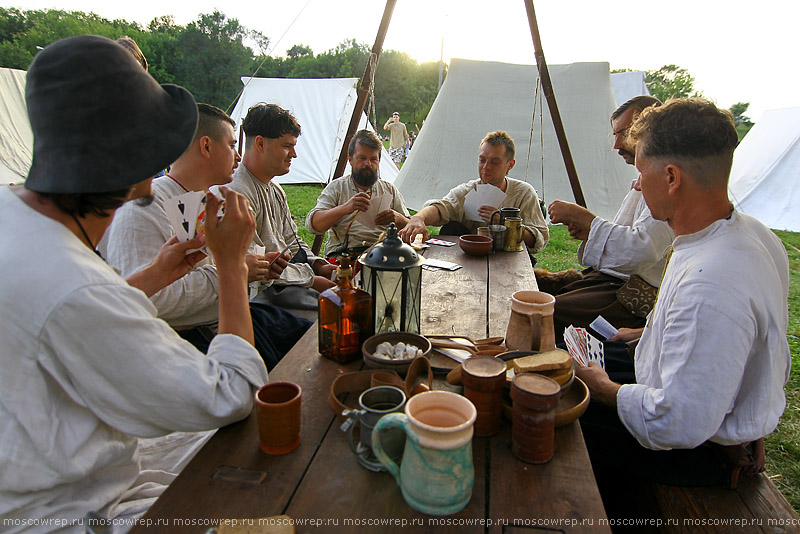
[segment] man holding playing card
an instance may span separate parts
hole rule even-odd
[[[3,445],[0,450],[0,521],[12,531],[61,532],[83,532],[88,512],[105,519],[134,520],[142,514],[175,475],[151,469],[140,454],[139,437],[151,438],[179,431],[192,432],[219,428],[249,415],[255,390],[267,381],[267,370],[255,349],[246,288],[247,269],[244,257],[255,227],[245,198],[230,190],[222,191],[227,210],[221,221],[211,217],[206,226],[205,243],[216,259],[219,282],[219,333],[205,356],[159,318],[146,293],[125,282],[94,250],[122,203],[150,194],[150,177],[179,157],[191,142],[197,123],[197,106],[185,88],[158,84],[123,47],[104,37],[80,36],[60,40],[39,51],[27,71],[26,101],[34,139],[33,162],[24,186],[0,187],[0,271],[5,279],[0,289],[0,423]],[[188,272],[193,260],[181,253],[159,268],[161,288]],[[207,208],[216,213],[220,200],[209,195]]]
[[[376,134],[368,130],[360,130],[353,137],[348,147],[348,159],[352,170],[351,175],[338,178],[327,185],[318,198],[316,206],[306,215],[306,227],[310,232],[320,235],[330,229],[324,253],[328,257],[347,250],[357,253],[372,245],[379,237],[385,226],[393,221],[399,230],[407,224],[409,214],[401,194],[393,184],[379,178],[379,168],[382,145]]]
[[[182,241],[201,235],[207,212],[205,205],[206,193],[210,187],[229,183],[233,172],[240,159],[235,146],[234,121],[221,109],[201,102],[198,106],[198,127],[188,149],[172,165],[169,173],[152,181],[154,202],[146,206],[130,202],[119,209],[100,247],[108,262],[127,277],[149,263],[163,244],[175,235]],[[151,300],[158,310],[158,316],[168,322],[183,337],[205,353],[216,332],[219,317],[218,276],[216,265],[208,258],[199,262],[187,274],[153,295]],[[251,303],[251,309],[256,345],[269,370],[273,368],[310,326],[310,322],[270,305]],[[248,282],[278,278],[288,262],[277,251],[265,255],[247,254]]]
[[[644,111],[634,123],[630,134],[636,143],[636,166],[640,173],[642,193],[654,218],[668,222],[676,236],[654,309],[649,316],[635,355],[636,383],[622,385],[612,382],[599,365],[577,366],[576,373],[589,386],[594,402],[581,421],[597,478],[623,480],[628,475],[676,485],[735,484],[739,473],[763,470],[763,460],[752,445],[775,429],[786,405],[783,389],[790,373],[790,357],[787,339],[788,257],[779,239],[759,221],[734,210],[727,197],[727,184],[738,136],[730,113],[703,99],[679,99]]]
[[[249,109],[242,126],[245,136],[245,151],[241,165],[235,170],[231,187],[244,195],[250,201],[256,220],[256,229],[254,245],[263,247],[268,251],[288,251],[292,258],[279,278],[262,284],[263,288],[256,300],[289,309],[296,313],[307,312],[304,316],[315,317],[319,293],[335,285],[331,279],[335,274],[336,267],[314,254],[308,246],[299,236],[283,190],[272,178],[289,173],[292,159],[298,157],[295,148],[302,129],[291,113],[273,104],[257,104]]]
[[[410,243],[421,233],[424,239],[428,238],[427,225],[444,225],[440,232],[445,235],[462,235],[476,232],[477,228],[489,224],[492,213],[501,207],[512,207],[519,208],[524,230],[523,239],[530,253],[535,253],[544,248],[549,239],[549,231],[541,210],[538,197],[533,186],[525,182],[508,177],[508,173],[515,165],[515,145],[510,136],[504,131],[489,132],[480,143],[478,162],[479,179],[473,180],[455,187],[441,200],[429,200],[421,210],[411,217],[406,227],[399,232],[403,240]],[[497,206],[481,205],[478,210],[480,221],[470,220],[465,210],[465,199],[480,184],[490,184],[505,194],[505,199]]]

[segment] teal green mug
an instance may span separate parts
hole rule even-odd
[[[474,476],[472,449],[473,424],[477,413],[473,404],[466,398],[451,392],[433,391],[415,395],[407,401],[404,414],[392,413],[381,418],[373,429],[372,438],[373,451],[378,459],[395,478],[407,503],[416,510],[431,515],[448,515],[456,513],[464,508],[471,498]],[[381,447],[380,433],[399,427],[406,433],[405,451],[399,467]]]

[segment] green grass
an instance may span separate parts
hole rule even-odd
[[[792,358],[792,374],[785,389],[787,406],[777,430],[766,439],[767,463],[767,472],[795,510],[800,511],[800,288],[800,233],[775,231],[786,247],[790,264],[789,320],[788,337]],[[579,242],[570,237],[564,225],[550,226],[550,240],[546,248],[537,254],[538,266],[554,271],[569,268],[579,268],[576,257]],[[315,237],[304,228],[306,213],[315,205],[321,186],[305,185],[301,186],[284,186],[294,218],[302,238],[310,245]],[[428,227],[433,236],[438,232],[438,228]]]

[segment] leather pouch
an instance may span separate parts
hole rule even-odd
[[[646,318],[654,305],[658,291],[657,287],[651,285],[639,276],[634,274],[629,279],[623,286],[619,288],[616,294],[617,300],[629,311],[634,315],[641,318]]]

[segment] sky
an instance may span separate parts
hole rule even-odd
[[[653,70],[670,63],[686,69],[695,79],[695,88],[725,109],[738,102],[750,102],[747,115],[757,122],[765,110],[800,106],[800,70],[796,66],[800,42],[800,2],[781,0],[751,2],[712,0],[631,1],[567,0],[533,0],[547,64],[582,62],[608,62],[611,69]],[[294,44],[305,44],[316,53],[327,51],[348,38],[373,46],[385,5],[384,0],[267,0],[221,4],[216,0],[192,0],[117,2],[99,0],[2,0],[4,7],[92,11],[108,19],[120,18],[145,24],[157,16],[172,15],[181,26],[216,8],[249,29],[258,30],[271,39],[272,55],[281,56]],[[446,63],[451,57],[535,65],[532,41],[523,0],[397,0],[383,48],[403,51],[419,61],[438,61],[442,53]]]

